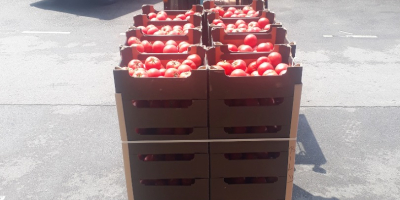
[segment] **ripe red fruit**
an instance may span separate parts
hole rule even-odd
[[[157,16],[156,13],[151,12],[151,13],[148,14],[149,19],[152,19],[156,17]]]
[[[212,23],[215,25],[220,24],[218,23],[223,23],[223,21],[219,19],[214,19]]]
[[[253,10],[253,8],[249,6],[246,6],[242,9],[243,13],[247,14],[250,10]]]
[[[130,37],[127,42],[129,47],[130,46],[133,44],[141,44],[141,41],[136,37]]]
[[[185,15],[186,17],[192,15],[194,15],[196,13],[192,10],[190,10],[186,12]]]
[[[256,27],[260,27],[258,23],[256,22],[250,22],[249,24],[248,22],[248,27],[251,28]]]
[[[263,57],[259,57],[256,61],[257,67],[263,63],[265,62],[270,63],[271,62],[268,57],[262,56]]]
[[[138,52],[143,53],[144,51],[144,46],[141,44],[132,44],[131,47],[135,47],[136,48]]]
[[[144,52],[148,53],[152,53],[152,45],[149,41],[145,40],[144,40],[140,43],[142,44],[144,48]]]
[[[279,75],[273,70],[266,70],[263,74],[263,76],[270,76]]]
[[[180,18],[182,20],[186,20],[186,16],[183,14],[179,14],[175,17],[178,18]]]
[[[257,63],[255,60],[254,62],[250,63],[247,67],[245,72],[249,74],[252,74],[255,70],[256,72],[258,68]]]
[[[144,68],[144,65],[143,64],[140,60],[134,59],[132,60],[128,63],[128,67],[135,70],[139,68]]]
[[[237,27],[241,24],[245,24],[247,23],[243,20],[237,20],[235,23],[236,28]]]
[[[225,27],[235,29],[237,27],[233,24],[229,24]]]
[[[165,44],[163,42],[159,41],[155,41],[152,46],[152,52],[155,53],[163,53],[163,48],[164,50]]]
[[[282,57],[280,53],[276,52],[273,52],[269,54],[268,57],[271,61],[271,63],[273,66],[277,66],[280,63],[282,63]]]
[[[145,61],[145,68],[148,70],[152,68],[161,69],[161,62],[158,58],[153,56],[149,56]]]
[[[216,8],[220,16],[223,16],[225,12],[224,9],[218,6]]]
[[[166,70],[164,77],[179,77],[179,71],[176,69],[174,68],[170,68]]]
[[[252,47],[248,45],[241,45],[240,47],[239,45],[238,52],[253,52],[254,51]]]
[[[169,40],[164,44],[167,45],[173,45],[177,47],[179,45],[173,40]]]
[[[287,70],[288,66],[287,64],[283,63],[279,63],[275,68],[276,73],[279,74],[284,70]]]
[[[250,76],[260,76],[258,73],[258,71],[253,71],[255,72],[252,72]]]
[[[217,65],[223,68],[225,72],[226,75],[230,75],[233,70],[233,68],[231,64],[229,62],[225,61],[221,61],[217,63]]]
[[[196,68],[197,68],[201,65],[202,61],[199,55],[195,54],[191,54],[193,55],[189,55],[187,58],[187,60],[191,60],[192,61],[196,64]]]
[[[235,77],[247,76],[246,72],[244,70],[240,69],[235,69],[230,75],[230,76]]]
[[[166,75],[165,74],[166,69],[164,68],[162,68],[159,70],[161,75],[158,77],[162,76]]]
[[[234,14],[230,17],[234,18],[238,17],[237,14]]]
[[[253,17],[256,12],[257,11],[251,10],[247,13],[246,12],[247,16],[248,17]]]
[[[172,45],[166,45],[163,49],[163,53],[178,53],[178,48],[176,46]]]
[[[188,49],[190,45],[191,44],[185,43],[179,46],[179,53],[185,53],[183,52],[188,51]]]
[[[187,71],[189,72],[182,72],[179,76],[179,78],[189,78],[187,77],[191,76],[191,71]]]
[[[191,28],[195,28],[195,26],[193,25],[194,24],[188,23],[183,26],[183,30],[190,29]]]
[[[228,44],[228,49],[233,52],[237,52],[238,50],[237,46],[233,44]]]
[[[263,29],[266,25],[270,24],[269,20],[267,18],[263,17],[258,20],[259,27],[263,27]]]
[[[263,75],[265,71],[270,70],[274,70],[273,66],[269,63],[265,62],[261,64],[260,64],[258,68],[258,71],[259,75]]]
[[[178,67],[182,64],[178,61],[174,60],[170,61],[166,64],[166,69],[173,68],[178,69]]]
[[[148,155],[144,158],[144,161],[154,161],[155,159],[154,155],[150,155],[152,154]]]
[[[193,69],[191,67],[185,64],[183,64],[179,66],[178,69],[179,74],[183,73],[184,72],[189,72]]]
[[[237,15],[239,16],[237,17],[246,17],[246,14],[242,13]]]
[[[222,16],[225,18],[228,18],[232,16],[233,14],[233,12],[229,11],[225,12],[226,13]]]
[[[172,27],[168,25],[164,26],[160,29],[163,30],[161,31],[168,32],[172,30]]]
[[[237,9],[234,7],[230,7],[226,10],[231,12],[234,13]]]
[[[281,75],[286,74],[287,70],[283,70],[278,74]]]
[[[226,29],[226,25],[223,23],[218,23],[217,26],[221,26],[222,28]]]
[[[179,25],[175,25],[173,28],[173,30],[184,30],[181,28],[183,27]]]
[[[247,32],[260,32],[261,30],[261,28],[257,27],[250,27],[252,28],[248,28]]]
[[[262,29],[265,30],[267,31],[270,30],[270,24],[268,24]]]
[[[248,28],[247,24],[240,24],[236,27],[238,28],[242,28],[247,29]]]
[[[241,70],[245,71],[247,66],[244,60],[238,59],[236,60],[232,63],[233,70],[237,69],[241,69]]]
[[[147,71],[148,77],[157,77],[161,76],[161,74],[159,70],[154,68],[153,68],[151,69],[150,69]]]
[[[193,69],[197,69],[197,67],[195,63],[191,60],[184,60],[182,63],[182,65],[188,65],[189,66]]]
[[[255,47],[257,44],[257,37],[253,34],[248,34],[244,39],[244,43],[245,45],[249,45],[251,47]]]
[[[257,47],[257,52],[268,52],[272,51],[274,47],[272,43],[267,42],[265,43],[260,43]]]
[[[156,20],[157,19],[161,21],[162,21],[167,19],[167,15],[165,14],[166,15],[158,13],[156,16]]]

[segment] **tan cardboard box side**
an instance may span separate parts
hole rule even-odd
[[[123,155],[124,161],[125,174],[126,180],[126,184],[128,195],[128,200],[134,200],[133,189],[132,183],[130,163],[129,153],[128,144],[122,144]]]
[[[125,120],[124,113],[123,105],[122,101],[122,97],[120,93],[116,93],[115,96],[116,100],[117,112],[119,121],[119,125],[121,137],[122,142],[123,141],[127,141],[127,136]]]
[[[290,138],[297,138],[297,133],[299,118],[300,105],[302,89],[302,84],[296,84],[294,90],[294,94],[292,112],[291,128],[290,133]]]

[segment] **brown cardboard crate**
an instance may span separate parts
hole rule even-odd
[[[224,44],[233,44],[237,46],[244,44],[244,40],[247,35],[249,35],[249,32],[247,32],[229,33],[225,32],[224,28],[219,26],[214,26],[216,27],[211,26],[211,32],[210,36],[211,42],[214,46],[215,45],[214,43],[218,42]],[[287,31],[279,25],[273,25],[270,30],[261,32],[252,32],[251,34],[255,35],[257,38],[257,45],[261,43],[269,42],[275,45],[276,44],[288,44],[290,43],[286,37]]]
[[[178,44],[183,41],[185,41],[189,43],[190,44],[202,44],[202,32],[201,27],[196,28],[192,29],[188,29],[188,34],[184,35],[148,35],[143,33],[141,29],[133,26],[127,30],[126,35],[127,41],[126,39],[125,45],[128,45],[127,42],[130,37],[137,37],[140,41],[146,40],[150,42],[159,41],[165,42],[169,40],[173,40],[177,42]]]
[[[140,14],[133,16],[134,26],[147,26],[151,24],[152,24],[158,28],[160,28],[166,25],[174,26],[177,25],[183,26],[184,25],[187,23],[191,23],[196,27],[202,26],[202,15],[198,13],[194,13],[196,14],[190,16],[189,20],[179,20],[181,21],[174,20],[166,21],[168,20],[160,21],[152,21],[148,18],[147,14]]]
[[[207,13],[206,11],[208,24],[211,24],[214,19],[220,19],[226,23],[226,25],[232,23],[234,24],[238,19],[244,20],[247,24],[248,23],[252,21],[257,21],[261,18],[263,17],[267,18],[270,22],[270,24],[276,24],[275,17],[275,13],[266,9],[261,11],[259,11],[259,15],[256,17],[229,17],[229,18],[221,16],[216,12],[210,12],[209,10]]]
[[[126,164],[127,168],[130,172],[132,180],[137,179],[181,179],[204,178],[209,178],[209,166],[208,143],[158,143],[129,144],[125,143],[123,144],[123,150],[124,160],[129,161]],[[143,161],[144,155],[148,155],[151,154],[160,157],[166,154],[189,154],[193,155],[193,160],[181,160],[167,161],[163,160],[157,161]]]
[[[124,67],[128,65],[129,62],[133,59],[137,59],[143,62],[150,56],[154,56],[160,59],[163,66],[164,65],[165,66],[167,62],[171,61],[172,60],[177,60],[181,62],[185,60],[190,55],[195,54],[199,55],[202,60],[202,65],[206,64],[205,63],[205,46],[199,45],[192,45],[188,48],[188,52],[186,53],[140,53],[137,49],[137,47],[132,46],[128,46],[122,45],[121,47],[120,45],[120,50],[121,60],[120,67]],[[154,81],[153,79],[152,82]]]
[[[286,74],[279,76],[239,77],[230,77],[226,76],[223,70],[209,70],[209,93],[210,99],[234,99],[257,98],[284,97],[294,97],[294,88],[296,84],[301,84],[302,72],[302,67],[293,64],[291,54],[291,49],[289,45],[275,45],[273,52],[279,52],[282,56],[282,62],[287,64],[290,66],[288,69]],[[252,53],[230,52],[228,49],[227,45],[222,45],[209,48],[207,52],[208,65],[215,65],[218,61],[226,60],[230,62],[236,59],[242,59],[248,64],[254,61],[261,56],[268,56],[270,52],[256,52]]]
[[[258,98],[283,97],[294,97],[294,89],[296,84],[301,84],[302,72],[302,67],[293,64],[291,53],[291,49],[289,45],[275,45],[273,52],[279,52],[282,56],[282,62],[287,64],[290,66],[288,69],[286,74],[279,76],[240,77],[229,77],[225,75],[224,70],[209,70],[209,95],[210,99],[235,99]],[[237,59],[242,59],[248,64],[254,61],[261,56],[268,56],[270,52],[256,52],[252,53],[234,52],[229,52],[227,45],[222,45],[209,48],[207,51],[207,55],[208,65],[214,65],[220,61],[225,60],[231,62]]]
[[[189,10],[193,10],[191,11],[197,12],[201,14],[203,13],[203,6],[201,5],[192,4],[192,5],[191,9],[185,10],[164,10],[171,19],[172,19],[178,15],[180,14],[184,14]],[[146,15],[152,12],[157,14],[159,11],[155,9],[153,5],[143,5],[142,8],[142,14],[146,14]]]
[[[238,200],[248,199],[267,200],[281,200],[285,199],[286,189],[286,177],[279,177],[277,182],[272,183],[260,184],[231,184],[225,183],[223,178],[210,179],[210,200],[219,200],[223,199]]]
[[[245,2],[249,4],[245,5],[219,5],[217,4],[213,1],[204,1],[203,4],[204,9],[208,9],[214,8],[218,6],[226,10],[230,7],[234,7],[238,9],[241,9],[245,7],[245,6],[249,6],[253,8],[256,11],[263,10],[265,9],[264,5],[267,5],[264,0],[253,0],[252,2],[248,0]]]
[[[195,200],[209,200],[209,179],[195,179],[195,184],[188,186],[147,186],[140,183],[139,180],[134,180],[132,184],[132,190],[128,191],[128,200],[161,200],[159,199],[168,200],[186,199]]]
[[[283,177],[287,176],[288,157],[289,141],[252,141],[250,142],[214,142],[210,143],[210,172],[211,178],[238,177]],[[239,153],[245,156],[245,153],[265,153],[268,152],[272,152],[280,154],[276,159],[254,159],[248,160],[244,159],[234,160],[230,160],[224,156],[226,154]]]
[[[114,72],[114,77],[116,93],[121,93],[125,101],[126,100],[178,100],[187,99],[198,100],[207,99],[207,78],[208,74],[207,70],[192,70],[192,75],[187,78],[134,78],[130,76],[128,70],[115,69]],[[155,56],[160,59],[162,64],[165,66],[168,61],[173,60],[184,61],[189,55],[196,54],[202,58],[202,64],[204,64],[205,50],[203,46],[199,45],[193,45],[188,49],[188,53],[139,53],[135,47],[126,47],[128,46],[121,47],[121,57],[122,59],[120,65],[122,67],[126,66],[133,59],[141,60],[144,64],[145,59],[151,56]]]

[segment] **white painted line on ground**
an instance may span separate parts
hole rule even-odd
[[[352,33],[343,31],[339,31],[339,32],[347,34],[354,34]]]
[[[45,31],[24,31],[21,33],[28,34],[69,34],[72,32],[61,32]]]
[[[340,36],[328,35],[324,35],[322,36],[326,38],[339,37],[354,38],[378,38],[377,36],[373,35],[350,35]]]
[[[5,196],[0,196],[0,200],[5,200]]]
[[[120,35],[125,36],[127,34],[125,33],[120,33]]]
[[[371,35],[346,35],[345,37],[360,38],[377,38],[377,36]]]

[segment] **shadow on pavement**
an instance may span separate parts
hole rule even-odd
[[[318,196],[315,196],[308,192],[298,186],[294,184],[293,187],[293,193],[292,200],[339,200],[339,199],[335,197],[327,198],[322,197]]]
[[[103,20],[111,20],[122,16],[135,11],[141,10],[142,4],[153,4],[161,2],[161,0],[118,0],[118,2],[110,5],[102,5],[95,2],[99,0],[42,0],[37,2],[30,4],[31,6],[42,9],[55,11],[67,13],[75,15],[96,18]]]
[[[305,116],[302,113],[299,118],[299,123],[297,141],[297,147],[299,151],[296,155],[295,164],[303,164],[314,165],[313,171],[325,174],[327,171],[320,166],[327,162],[322,151],[308,122]]]

